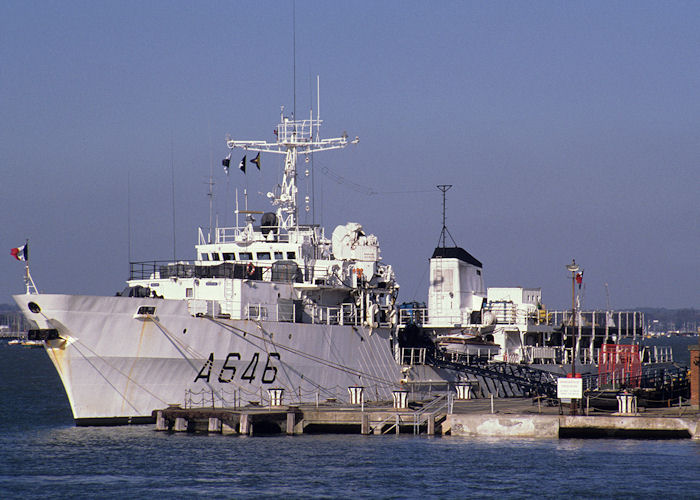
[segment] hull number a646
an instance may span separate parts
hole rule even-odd
[[[229,383],[233,381],[237,374],[239,379],[251,383],[258,377],[262,378],[260,383],[267,384],[275,383],[278,367],[273,364],[273,360],[279,361],[280,357],[279,353],[275,352],[268,353],[266,362],[262,371],[258,370],[258,366],[260,363],[260,353],[254,353],[251,360],[249,361],[244,369],[237,372],[246,362],[241,363],[241,357],[240,353],[234,352],[227,355],[221,369],[218,373],[218,383]],[[211,353],[208,359],[200,370],[194,381],[202,380],[209,383],[211,380],[214,363],[214,353]],[[213,375],[216,376],[216,370]]]

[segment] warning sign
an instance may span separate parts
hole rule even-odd
[[[583,382],[581,378],[558,378],[557,391],[557,398],[577,399],[581,399],[583,394]]]

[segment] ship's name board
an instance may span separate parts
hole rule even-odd
[[[262,384],[270,384],[274,383],[278,370],[274,363],[274,359],[279,362],[281,360],[279,353],[275,352],[268,353],[264,368],[258,369],[260,362],[260,353],[254,353],[251,360],[241,362],[241,355],[237,352],[232,352],[227,355],[217,377],[218,383],[230,383],[236,378],[251,383],[259,377]],[[210,353],[209,357],[200,370],[194,381],[202,380],[208,383],[211,381],[213,367],[215,362],[214,353]],[[246,365],[245,369],[239,370],[243,365]],[[213,375],[216,376],[216,370]]]

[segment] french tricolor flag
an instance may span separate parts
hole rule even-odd
[[[16,259],[20,261],[28,261],[28,244],[23,245],[23,246],[11,249],[11,255]]]

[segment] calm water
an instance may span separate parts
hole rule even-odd
[[[700,498],[700,443],[687,440],[663,441],[617,440],[509,440],[347,435],[243,438],[239,437],[170,434],[155,432],[152,426],[105,428],[74,428],[65,395],[44,350],[14,348],[0,342],[0,373],[2,377],[0,416],[0,498],[143,498],[170,497],[179,498],[302,497],[447,498],[536,497],[599,498],[646,497]]]

